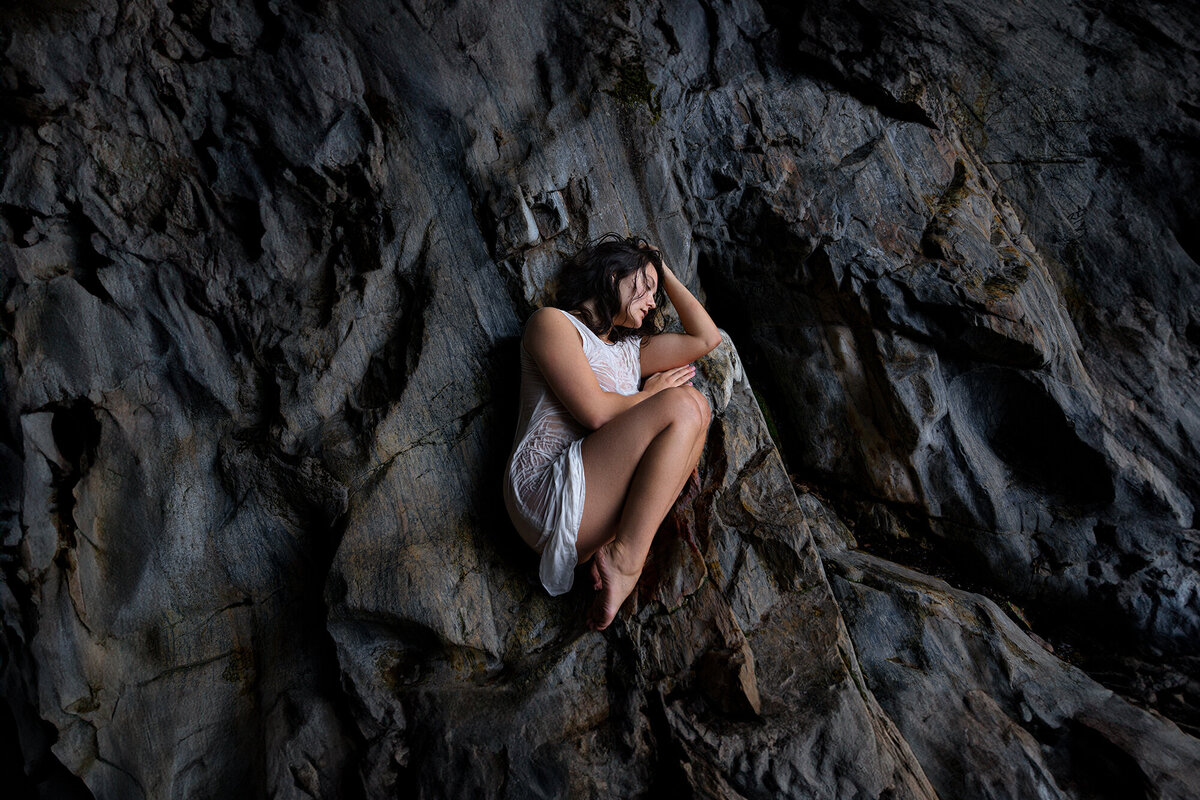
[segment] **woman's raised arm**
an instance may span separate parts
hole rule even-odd
[[[720,344],[722,337],[716,325],[701,304],[663,262],[661,277],[665,291],[677,313],[686,333],[682,334],[663,333],[645,339],[641,348],[641,373],[643,377],[657,372],[682,366],[702,357]]]
[[[589,429],[595,430],[622,412],[663,389],[683,385],[692,377],[693,371],[688,367],[670,370],[647,381],[643,389],[632,395],[624,395],[602,389],[584,353],[579,330],[558,310],[547,307],[538,310],[529,318],[523,340],[526,351],[533,357],[552,391],[576,420]]]

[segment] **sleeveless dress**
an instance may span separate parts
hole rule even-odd
[[[570,591],[577,562],[576,543],[585,500],[584,466],[581,455],[582,439],[591,431],[576,420],[553,393],[537,365],[521,343],[521,382],[519,415],[513,450],[505,470],[504,493],[508,513],[522,538],[541,555],[539,576],[545,589],[554,596]],[[631,337],[615,344],[605,343],[574,315],[559,309],[578,329],[586,357],[602,390],[627,395],[637,393],[640,379],[640,337]]]

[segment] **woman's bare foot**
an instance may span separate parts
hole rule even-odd
[[[617,541],[614,540],[600,547],[593,557],[592,574],[598,592],[589,614],[589,627],[594,630],[604,630],[612,622],[624,601],[633,591],[641,574],[641,566],[632,572],[622,568],[622,560]]]

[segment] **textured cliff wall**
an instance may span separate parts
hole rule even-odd
[[[300,3],[131,0],[0,9],[0,320],[4,715],[8,768],[23,796],[634,796],[659,788],[717,797],[1184,798],[1200,793],[1200,541],[1195,516],[1200,497],[1200,267],[1194,195],[1200,154],[1200,31],[1195,12],[1064,2],[1000,9],[991,4],[831,3],[802,13],[783,3]],[[700,368],[715,414],[699,477],[658,538],[644,584],[610,632],[584,630],[585,588],[551,601],[505,515],[498,488],[515,421],[517,342],[525,315],[545,300],[560,256],[606,230],[641,232],[657,243],[731,336]]]

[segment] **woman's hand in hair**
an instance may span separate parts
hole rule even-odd
[[[642,375],[647,375],[689,363],[702,357],[719,345],[722,338],[718,328],[701,304],[690,292],[668,266],[660,251],[661,270],[660,283],[675,310],[684,329],[684,334],[663,333],[643,338],[640,354]],[[653,245],[646,244],[646,248],[657,250]]]
[[[658,258],[664,269],[669,270],[665,261],[665,257],[659,247],[643,240],[638,246],[643,250],[651,250],[658,254]]]
[[[655,373],[646,379],[643,389],[648,397],[666,389],[689,384],[695,373],[695,365],[688,364],[684,366]]]

